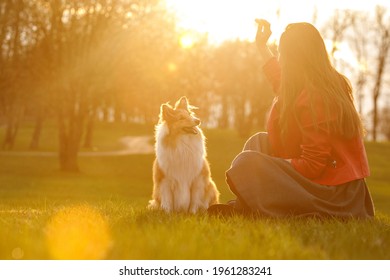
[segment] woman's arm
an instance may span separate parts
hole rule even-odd
[[[262,58],[264,65],[271,57],[272,59],[273,55],[269,48],[267,44],[268,40],[272,33],[269,22],[263,19],[257,19],[255,20],[258,25],[258,27],[256,35],[256,44]]]
[[[262,65],[264,73],[267,79],[272,86],[274,93],[278,94],[280,83],[280,79],[281,73],[279,64],[276,58],[274,57],[267,44],[269,38],[272,33],[270,27],[270,23],[263,19],[256,19],[256,23],[258,24],[258,27],[256,35],[256,45],[260,53],[262,60]]]
[[[301,149],[301,155],[297,158],[293,158],[291,161],[292,166],[302,175],[307,178],[311,179],[315,179],[319,177],[325,169],[329,162],[331,157],[331,153],[330,136],[325,124],[319,124],[316,128],[312,126],[310,127],[304,127],[303,131]]]

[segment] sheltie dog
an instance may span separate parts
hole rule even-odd
[[[148,208],[164,210],[166,212],[184,212],[195,213],[206,210],[210,205],[218,203],[219,193],[211,177],[209,165],[206,156],[205,138],[203,132],[199,127],[200,121],[192,111],[195,107],[189,105],[186,97],[181,97],[172,108],[169,104],[162,104],[160,110],[159,122],[156,126],[155,133],[155,146],[156,158],[153,165],[153,191],[152,198],[149,202]]]

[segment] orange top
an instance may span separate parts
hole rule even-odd
[[[362,137],[356,137],[349,139],[330,133],[326,123],[326,119],[322,105],[320,100],[316,101],[314,105],[317,110],[317,128],[315,125],[310,108],[307,91],[303,90],[293,105],[297,114],[297,118],[291,117],[289,120],[289,129],[283,142],[281,138],[281,131],[279,126],[280,98],[276,97],[271,109],[267,125],[270,143],[274,156],[288,159],[292,159],[291,164],[299,173],[316,183],[324,185],[337,185],[366,177],[370,175],[366,153]],[[275,92],[277,92],[280,82],[280,67],[276,59],[272,58],[265,65],[263,69],[266,76],[271,83]]]

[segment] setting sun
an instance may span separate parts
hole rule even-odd
[[[180,46],[185,49],[187,49],[192,48],[195,43],[195,39],[193,35],[190,33],[184,33],[180,38]]]

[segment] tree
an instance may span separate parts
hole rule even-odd
[[[352,43],[352,47],[356,55],[358,66],[354,69],[356,74],[355,93],[358,103],[358,111],[361,116],[363,115],[364,93],[363,89],[367,82],[368,74],[369,76],[368,67],[369,54],[368,51],[369,43],[367,34],[369,33],[367,22],[369,21],[368,14],[361,12],[356,12],[352,14],[352,27],[353,33],[351,39]]]
[[[329,39],[331,40],[332,44],[330,52],[330,55],[333,60],[333,64],[336,65],[337,61],[335,57],[336,52],[339,50],[339,44],[344,40],[347,29],[350,27],[353,21],[353,13],[349,10],[336,10],[334,14],[331,18],[328,24],[325,25],[326,29],[324,29],[324,32]]]
[[[374,84],[372,94],[373,107],[372,128],[372,137],[373,141],[377,141],[377,133],[379,120],[378,115],[378,101],[381,94],[385,71],[387,64],[387,60],[389,56],[390,46],[390,21],[389,16],[386,16],[386,8],[378,6],[376,9],[376,24],[374,29],[376,32],[374,41],[377,51],[375,61],[376,59],[376,68],[374,74]]]
[[[0,42],[1,46],[0,51],[0,63],[2,66],[0,70],[0,105],[5,121],[5,134],[2,145],[2,149],[12,149],[14,145],[20,121],[23,115],[25,104],[23,103],[25,91],[25,66],[26,46],[23,41],[26,21],[28,15],[25,8],[25,1],[18,0],[6,1],[0,4],[0,13],[1,17],[0,24]]]
[[[233,42],[226,42],[217,49],[215,55],[213,65],[213,71],[215,71],[215,78],[217,83],[216,94],[219,98],[221,106],[219,124],[225,126],[232,124],[242,137],[246,137],[251,133],[253,129],[263,129],[264,127],[266,112],[274,95],[269,87],[262,74],[261,65],[255,46],[248,42],[235,41]]]
[[[106,102],[115,112],[115,121],[129,120],[141,122],[152,122],[156,121],[160,104],[167,101],[171,97],[174,92],[171,81],[173,74],[168,70],[170,64],[177,63],[177,58],[181,55],[178,40],[178,36],[176,33],[176,27],[172,17],[166,12],[165,7],[160,5],[160,1],[139,1],[140,3],[134,11],[132,16],[127,24],[127,28],[123,31],[121,44],[122,50],[121,62],[113,75],[113,82],[112,95],[107,98]]]
[[[42,21],[46,24],[36,24],[34,28],[39,28],[41,36],[35,46],[34,53],[34,58],[31,65],[34,69],[49,69],[41,72],[42,79],[50,82],[37,84],[38,92],[47,92],[43,103],[47,103],[52,107],[58,123],[59,138],[59,160],[61,170],[74,172],[79,170],[77,158],[83,135],[86,137],[85,144],[91,146],[94,123],[97,112],[105,107],[114,105],[116,114],[120,113],[122,103],[130,96],[129,92],[131,84],[119,83],[118,76],[134,82],[133,78],[125,75],[148,61],[145,56],[151,53],[153,49],[149,47],[142,52],[129,52],[129,46],[136,45],[144,38],[153,38],[150,34],[158,32],[147,28],[151,27],[160,31],[158,22],[146,24],[147,20],[152,21],[156,19],[150,16],[159,8],[160,0],[136,1],[89,0],[89,1],[53,0],[39,9],[47,17]],[[129,99],[134,107],[142,106],[143,100]],[[140,55],[143,59],[137,65],[125,63],[131,61],[136,61]],[[140,94],[142,87],[134,88],[135,94]],[[149,39],[149,46],[155,45],[153,40]]]

